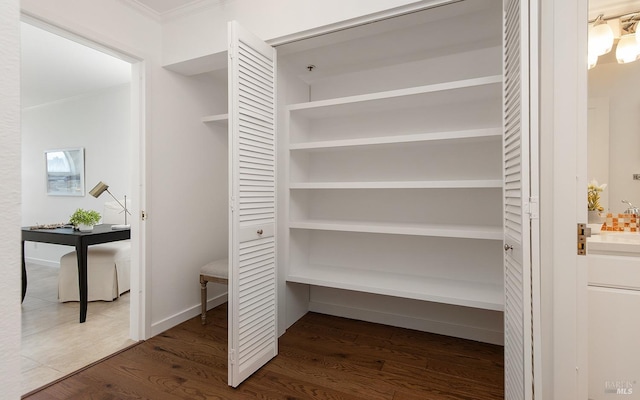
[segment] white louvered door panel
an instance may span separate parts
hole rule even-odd
[[[277,326],[275,236],[275,128],[276,124],[275,97],[276,84],[275,79],[275,49],[255,37],[233,21],[229,23],[229,148],[230,188],[229,285],[229,357],[228,380],[230,386],[236,387],[243,381],[277,354]]]
[[[505,346],[505,400],[533,399],[531,285],[530,228],[529,216],[525,211],[525,203],[529,201],[529,127],[528,10],[528,3],[517,0],[504,0],[503,46],[504,52],[503,65],[504,69],[503,108],[504,139],[503,143],[504,181],[504,240],[505,244],[504,275],[505,304],[504,311]]]

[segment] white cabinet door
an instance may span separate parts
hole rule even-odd
[[[232,21],[229,25],[229,148],[230,194],[229,275],[228,345],[229,349],[228,384],[234,388],[277,354],[277,326],[275,236],[275,89],[276,53],[274,49],[251,34]]]
[[[504,120],[504,240],[505,244],[504,275],[505,304],[504,308],[505,362],[505,399],[509,400],[532,399],[532,335],[531,288],[531,228],[529,220],[529,214],[525,212],[525,204],[529,202],[530,191],[529,168],[529,94],[529,70],[528,3],[517,0],[504,0],[504,102],[503,106]]]
[[[624,290],[606,287],[588,287],[589,365],[588,398],[594,400],[602,400],[620,398],[627,400],[640,399],[640,348],[637,344],[640,336],[640,320],[637,316],[640,309],[640,290]]]

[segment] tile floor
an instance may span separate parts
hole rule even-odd
[[[114,302],[90,302],[88,306],[87,320],[84,324],[79,323],[79,306],[78,302],[58,303],[57,298],[57,268],[31,264],[27,264],[28,288],[22,307],[22,346],[21,350],[22,394],[27,393],[109,355],[134,343],[129,337],[129,295],[127,292]]]

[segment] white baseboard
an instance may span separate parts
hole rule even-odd
[[[201,314],[201,305],[197,304],[187,309],[162,320],[151,324],[151,337],[155,336],[188,320]],[[207,310],[214,308],[226,302],[227,302],[227,293],[223,293],[207,301]]]
[[[405,328],[466,339],[488,343],[492,344],[503,345],[504,341],[504,335],[503,331],[497,331],[475,326],[454,324],[406,315],[394,314],[344,305],[324,303],[311,301],[309,304],[310,311],[353,319]]]
[[[57,262],[45,259],[34,258],[30,257],[25,257],[25,263],[28,264],[34,264],[42,266],[57,268],[60,268],[60,264],[59,261]]]

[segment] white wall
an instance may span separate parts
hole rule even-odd
[[[154,129],[150,154],[153,160],[149,175],[152,192],[150,219],[152,239],[147,243],[152,259],[152,272],[151,281],[153,334],[158,333],[199,313],[200,294],[199,275],[200,267],[212,260],[227,257],[228,217],[228,195],[227,136],[226,125],[204,124],[200,119],[218,109],[226,110],[226,89],[217,89],[215,82],[205,77],[186,77],[163,69],[159,73],[162,77],[161,90],[166,94],[158,99],[153,122],[158,128]],[[222,288],[210,285],[210,298],[218,296]]]
[[[126,84],[74,97],[24,109],[22,113],[22,205],[21,225],[26,226],[45,223],[65,223],[77,208],[94,209],[102,214],[105,202],[113,200],[106,192],[98,200],[87,193],[99,180],[109,184],[111,192],[121,200],[131,186],[130,171],[130,85]],[[44,151],[54,149],[83,147],[85,152],[85,197],[46,195],[45,163]],[[72,250],[68,247],[28,242],[25,247],[25,255],[28,261],[57,266],[61,255]]]
[[[19,219],[20,199],[20,114],[19,105],[20,87],[19,83],[20,69],[19,25],[19,4],[17,0],[0,0],[0,74],[0,146],[3,152],[0,162],[0,224],[3,228],[0,232],[0,262],[3,272],[3,278],[0,282],[0,307],[2,314],[0,321],[0,377],[3,398],[9,400],[18,399],[20,395],[20,275],[20,249],[16,244],[20,242]]]
[[[410,0],[278,0],[243,0],[241,1],[220,1],[195,13],[184,16],[177,16],[163,23],[163,63],[167,65],[220,52],[226,50],[227,21],[237,20],[247,29],[266,41],[355,18],[410,4],[442,3],[441,0],[422,1]]]
[[[640,62],[626,64],[608,63],[599,64],[589,72],[589,98],[609,98],[609,180],[606,190],[608,194],[610,211],[614,213],[622,212],[628,207],[620,201],[624,199],[631,202],[636,206],[640,206],[640,181],[631,179],[633,174],[640,174],[640,90]]]

